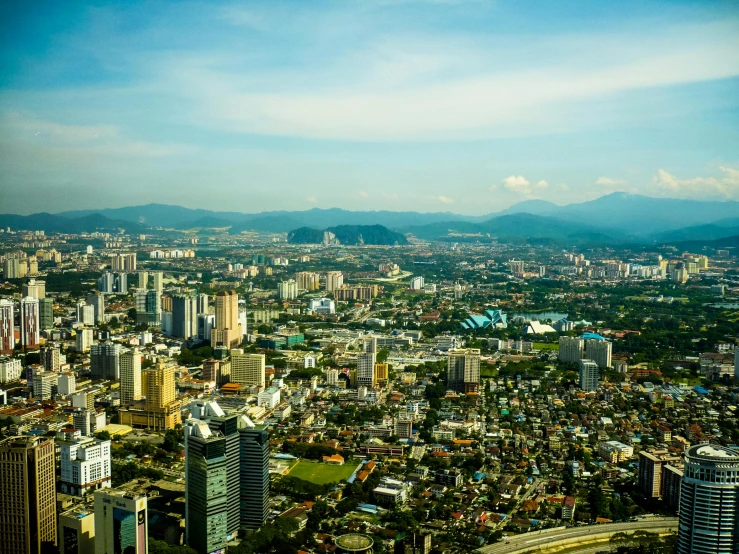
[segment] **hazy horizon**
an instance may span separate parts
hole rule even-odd
[[[0,212],[22,214],[122,207],[156,203],[243,213],[318,208],[434,212],[479,215],[497,212],[523,200],[538,198],[561,205],[587,201],[618,190],[650,196],[715,200],[739,199],[739,4],[730,1],[518,3],[474,0],[380,0],[180,3],[164,1],[132,2],[6,4],[0,7],[3,22],[0,94]]]

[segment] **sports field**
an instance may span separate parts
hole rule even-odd
[[[357,464],[343,465],[331,465],[323,463],[301,460],[289,471],[288,475],[294,477],[318,484],[322,484],[338,482],[351,476]]]

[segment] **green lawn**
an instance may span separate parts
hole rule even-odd
[[[555,343],[546,343],[534,342],[533,345],[534,348],[540,350],[557,350],[559,349],[559,345]]]
[[[338,482],[351,476],[357,466],[354,464],[346,464],[341,466],[324,464],[324,463],[302,460],[289,471],[288,476],[295,477],[317,484],[322,484]]]

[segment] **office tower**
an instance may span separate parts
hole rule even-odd
[[[0,354],[9,354],[13,352],[15,347],[14,305],[12,302],[4,299],[0,299]]]
[[[685,464],[683,472],[678,530],[677,554],[736,554],[739,550],[739,459],[739,453],[730,448],[714,444],[700,444],[689,447],[685,454]]]
[[[163,272],[159,271],[151,273],[152,281],[152,289],[156,291],[161,294],[163,290]]]
[[[45,371],[52,372],[58,372],[60,369],[60,349],[57,347],[44,347],[40,349],[40,363],[44,368]]]
[[[228,460],[226,452],[226,437],[220,433],[214,433],[205,421],[190,419],[185,422],[185,450],[186,544],[200,553],[209,553],[225,548],[229,532],[228,521]]]
[[[86,296],[86,303],[93,307],[94,324],[99,325],[105,321],[104,316],[105,305],[104,302],[104,297],[101,293],[97,293]]]
[[[81,300],[76,303],[76,319],[77,323],[85,325],[93,326],[95,322],[95,313],[94,306],[89,305],[83,300]]]
[[[424,287],[425,281],[423,277],[421,276],[416,276],[411,279],[410,282],[409,288],[412,290],[422,290]]]
[[[247,530],[255,530],[265,523],[269,512],[269,439],[265,426],[255,425],[243,416],[239,421],[240,449],[240,502],[241,528]]]
[[[52,329],[54,325],[53,308],[53,300],[50,298],[44,298],[39,301],[40,330],[47,330]]]
[[[105,272],[101,277],[98,282],[98,290],[105,294],[114,294],[114,289],[115,280],[113,274],[109,272]]]
[[[197,298],[193,296],[177,294],[172,297],[172,336],[188,339],[197,334]]]
[[[85,409],[90,411],[94,411],[94,407],[95,395],[94,391],[90,389],[86,389],[78,392],[72,395],[72,407]]]
[[[377,339],[373,337],[364,339],[364,351],[358,355],[357,362],[357,382],[358,386],[374,387],[375,383],[375,369],[377,349]]]
[[[65,396],[70,396],[76,392],[76,377],[74,373],[68,372],[60,375],[57,384],[57,389],[59,394]]]
[[[396,419],[394,426],[394,433],[397,437],[402,438],[412,438],[412,419]]]
[[[3,356],[0,356],[0,383],[6,383],[19,380],[22,373],[22,364],[20,359]]]
[[[593,361],[601,368],[611,368],[611,363],[612,343],[605,340],[592,339],[585,341],[585,348],[584,357]]]
[[[95,536],[96,554],[146,554],[148,550],[148,526],[147,497],[122,491],[109,489],[95,491],[94,496],[95,518]]]
[[[93,428],[92,412],[84,408],[76,408],[72,413],[72,427],[77,431],[79,431],[82,436],[89,436],[92,434]]]
[[[213,328],[215,324],[215,315],[211,314],[199,314],[197,317],[197,339],[205,341],[211,341],[211,333]]]
[[[197,298],[197,314],[209,314],[209,298],[208,294],[198,294],[196,298]]]
[[[243,336],[243,332],[238,319],[239,312],[238,307],[238,295],[234,290],[218,292],[215,297],[215,327],[211,332],[211,346],[225,346],[230,349],[240,346]]]
[[[104,343],[92,344],[90,350],[90,364],[91,378],[95,380],[116,380],[120,379],[120,356],[122,348],[120,344],[102,342]]]
[[[666,465],[679,463],[682,458],[670,454],[665,450],[659,450],[651,452],[643,451],[639,452],[639,460],[638,483],[640,488],[647,498],[660,498],[662,495],[662,481],[663,471]]]
[[[121,294],[126,294],[128,289],[127,278],[127,273],[119,273],[114,276],[114,292]]]
[[[59,374],[42,371],[40,372],[34,373],[32,379],[32,384],[34,397],[40,400],[51,400],[56,392]]]
[[[95,554],[95,537],[94,512],[78,506],[60,514],[58,526],[58,544],[60,554]]]
[[[44,437],[16,436],[0,441],[0,554],[41,554],[47,546],[56,544],[57,534],[56,513],[55,452],[53,439]]]
[[[320,289],[320,274],[313,272],[297,272],[295,275],[295,281],[299,290],[305,290],[311,292]]]
[[[582,390],[587,391],[595,391],[598,389],[599,369],[598,364],[591,360],[588,359],[584,359],[579,361],[579,385]]]
[[[155,366],[142,371],[142,392],[146,400],[133,403],[127,408],[119,410],[120,423],[139,428],[148,428],[156,430],[173,429],[177,424],[181,424],[181,402],[176,399],[175,374],[175,366],[158,361]]]
[[[583,358],[584,346],[584,340],[580,338],[565,336],[561,336],[559,339],[559,353],[558,358],[560,362],[567,363],[578,363]]]
[[[332,293],[337,289],[343,287],[343,276],[342,272],[338,271],[329,271],[326,276],[326,291]]]
[[[38,299],[31,297],[26,297],[21,299],[20,304],[20,325],[21,345],[27,349],[33,349],[38,348],[40,342],[39,315],[39,306]]]
[[[148,285],[148,279],[149,275],[148,272],[144,271],[139,271],[138,274],[138,288],[141,289],[147,289]]]
[[[375,363],[375,381],[378,383],[387,382],[388,378],[389,369],[389,365],[386,363]]]
[[[135,295],[136,301],[136,321],[138,325],[145,324],[149,326],[159,327],[161,324],[162,311],[161,304],[161,292],[156,290],[138,290]]]
[[[230,382],[249,387],[254,386],[260,386],[264,387],[266,382],[265,369],[265,355],[239,352],[232,352],[231,361],[231,375]]]
[[[77,329],[76,334],[76,350],[79,352],[85,352],[89,351],[93,343],[93,333],[92,329]]]
[[[29,296],[36,298],[40,300],[45,298],[46,282],[33,279],[29,279],[28,283],[22,285],[22,296],[25,297]]]
[[[297,297],[298,289],[296,281],[292,279],[288,279],[290,280],[280,282],[278,285],[278,297],[281,299],[294,299]]]
[[[137,262],[136,257],[136,253],[132,253],[130,254],[120,254],[111,256],[111,268],[113,272],[135,272]]]
[[[59,441],[61,465],[60,484],[62,493],[78,496],[82,496],[90,491],[111,488],[111,441],[88,437],[71,437],[67,440]]]
[[[121,406],[127,406],[133,402],[142,399],[142,393],[141,356],[137,349],[123,351],[120,355],[120,398]]]
[[[448,369],[448,388],[464,393],[477,392],[479,388],[480,376],[480,349],[459,349],[459,350],[449,350]]]

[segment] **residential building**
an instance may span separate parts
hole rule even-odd
[[[58,347],[48,346],[40,349],[40,363],[44,368],[45,371],[58,372],[60,368],[60,350]]]
[[[81,328],[76,330],[75,343],[76,341],[76,350],[79,352],[89,352],[93,343],[93,331],[94,330],[90,329]]]
[[[158,430],[173,429],[177,424],[181,424],[181,402],[176,399],[175,374],[175,367],[159,360],[155,366],[142,371],[142,391],[145,397],[144,401],[134,402],[126,408],[119,410],[120,424],[128,425],[139,428],[147,428]]]
[[[55,545],[57,540],[55,459],[54,440],[47,437],[15,436],[0,441],[0,554],[41,554],[46,551],[49,545]]]
[[[231,369],[230,382],[239,384],[243,386],[259,386],[264,387],[266,383],[265,368],[265,354],[244,353],[240,351],[232,351],[230,371]]]
[[[598,390],[599,370],[598,364],[591,360],[587,359],[584,359],[579,361],[579,385],[582,390],[590,392]]]
[[[7,357],[8,356],[0,356],[0,383],[7,383],[16,381],[20,379],[23,369],[22,364],[20,359]]]
[[[95,518],[95,554],[148,554],[148,520],[147,497],[115,489],[96,490],[94,496]]]
[[[387,382],[389,377],[389,365],[386,363],[375,363],[375,382],[378,383],[383,383],[383,384]]]
[[[480,349],[466,349],[450,350],[449,353],[447,369],[448,375],[448,388],[459,392],[470,393],[475,393],[479,391],[480,375]]]
[[[633,447],[617,441],[612,440],[610,441],[601,441],[598,445],[598,453],[607,461],[614,464],[629,460],[633,455]]]
[[[334,387],[338,387],[339,375],[339,371],[336,369],[326,369],[326,382],[328,386]]]
[[[560,362],[567,363],[579,363],[583,357],[584,349],[584,340],[576,337],[562,336],[559,339],[559,353],[558,358]]]
[[[310,292],[320,289],[320,274],[313,272],[297,272],[295,275],[295,281],[299,290],[304,290]]]
[[[148,279],[149,275],[148,272],[144,271],[139,271],[138,274],[138,288],[141,289],[147,289],[148,287]]]
[[[154,291],[158,292],[160,296],[163,290],[163,272],[159,271],[151,273],[152,283],[152,287],[151,287]]]
[[[54,373],[42,371],[34,374],[32,381],[34,397],[40,400],[51,400],[57,391],[57,384],[59,376],[58,373]]]
[[[127,254],[119,254],[111,256],[111,269],[115,272],[136,272],[136,253],[129,253]]]
[[[105,305],[104,296],[98,292],[94,294],[88,295],[85,300],[87,304],[93,307],[93,324],[98,325],[104,322],[105,320],[104,314],[105,310]],[[89,323],[83,322],[87,325]]]
[[[660,498],[662,495],[662,478],[664,467],[669,464],[675,464],[680,462],[681,457],[672,455],[667,450],[657,450],[652,452],[644,451],[639,452],[639,461],[638,484],[643,493],[649,498]]]
[[[76,392],[76,377],[74,373],[68,372],[60,375],[57,384],[58,394],[65,396],[70,396]]]
[[[29,296],[40,300],[45,298],[46,282],[34,279],[29,279],[29,281],[22,286],[22,296],[27,297]]]
[[[60,485],[62,493],[78,496],[82,496],[90,491],[103,489],[111,487],[111,441],[84,436],[86,437],[71,437],[67,440],[59,440],[61,466]]]
[[[605,340],[591,339],[585,341],[585,348],[584,357],[593,361],[601,368],[610,368],[611,366],[612,343]]]
[[[685,461],[680,503],[677,554],[734,554],[739,551],[739,459],[739,454],[731,448],[714,444],[700,444],[691,446],[685,453]]]
[[[91,378],[94,380],[116,380],[120,379],[120,356],[122,348],[120,344],[106,342],[101,343],[90,345],[90,366]]]
[[[278,284],[278,297],[281,299],[292,299],[297,298],[298,292],[298,287],[296,281],[292,279],[288,279],[290,280],[283,281]]]
[[[357,382],[359,386],[375,387],[375,369],[377,350],[377,339],[373,337],[363,339],[364,347],[364,351],[358,355],[357,362]]]
[[[326,276],[326,292],[332,293],[343,286],[343,276],[342,272],[338,271],[329,271]]]
[[[87,304],[85,300],[81,300],[76,303],[76,319],[77,323],[82,325],[93,326],[95,323],[95,311],[94,306]]]
[[[237,347],[242,343],[243,331],[238,319],[239,315],[238,302],[238,295],[234,290],[218,292],[215,297],[215,326],[211,331],[211,346],[225,346],[230,349]]]
[[[15,345],[14,305],[11,301],[4,299],[0,299],[0,354],[10,354],[14,351]]]
[[[20,331],[21,345],[26,349],[34,349],[39,347],[40,341],[40,329],[39,304],[38,299],[31,297],[26,297],[21,299],[20,304]]]
[[[109,272],[103,273],[98,281],[98,291],[99,291],[105,294],[114,294],[115,282],[114,275]]]
[[[424,288],[424,284],[425,282],[424,277],[420,276],[416,276],[416,277],[411,278],[409,288],[411,290],[417,290],[415,291],[421,290]]]
[[[135,347],[134,349],[122,351],[120,355],[120,404],[124,407],[142,398],[142,384],[141,361],[141,355]]]

